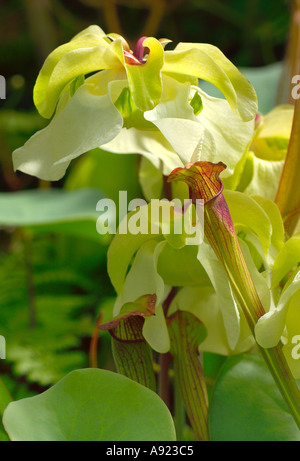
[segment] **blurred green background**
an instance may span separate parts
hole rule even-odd
[[[104,153],[97,149],[72,162],[66,177],[57,183],[49,184],[29,176],[12,171],[11,152],[23,144],[33,133],[44,126],[45,122],[35,111],[32,100],[34,82],[46,56],[57,46],[64,43],[90,24],[97,24],[107,32],[119,32],[133,45],[142,34],[172,39],[171,47],[180,41],[207,42],[218,46],[238,67],[243,69],[258,91],[262,112],[270,109],[273,105],[281,70],[281,63],[286,53],[292,1],[286,0],[107,0],[0,0],[0,73],[7,79],[7,100],[0,100],[0,216],[0,335],[5,335],[7,342],[7,360],[0,361],[0,374],[14,398],[39,392],[73,369],[91,365],[90,342],[100,310],[107,319],[111,313],[114,300],[114,293],[106,272],[106,255],[109,239],[98,236],[95,229],[95,201],[104,195],[116,199],[118,190],[127,190],[129,200],[142,195],[138,181],[138,159],[137,155],[121,156]],[[97,349],[99,367],[113,369],[108,335],[101,335]],[[58,209],[70,217],[64,220],[56,217]],[[48,194],[47,208],[42,194]],[[0,439],[5,437],[0,424]],[[27,188],[35,191],[26,194]],[[49,223],[50,208],[53,214]],[[92,211],[87,217],[86,209]]]

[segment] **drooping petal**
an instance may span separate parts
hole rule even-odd
[[[65,108],[55,116],[47,127],[34,135],[20,148],[13,152],[13,161],[15,170],[19,170],[42,179],[51,181],[60,179],[64,174],[71,160],[87,151],[100,146],[114,138],[121,130],[123,121],[121,115],[113,104],[109,94],[102,96],[94,94],[93,87],[85,84],[80,87]]]
[[[54,111],[59,97],[62,91],[67,84],[79,75],[85,75],[91,72],[103,69],[121,69],[122,65],[119,59],[117,50],[122,48],[121,39],[110,44],[101,37],[93,34],[91,35],[85,35],[64,45],[51,53],[41,70],[34,89],[34,102],[41,115],[46,118],[50,118]]]
[[[279,210],[278,206],[272,201],[260,196],[253,196],[252,198],[260,205],[268,216],[271,223],[272,228],[271,245],[270,251],[273,258],[277,255],[278,251],[282,248],[284,240],[284,227],[282,217]]]
[[[300,262],[300,234],[297,234],[292,237],[283,245],[276,258],[274,264],[273,268],[272,285],[275,286],[280,283],[280,282],[289,271]]]
[[[290,302],[293,295],[300,290],[300,270],[290,284],[283,292],[276,307],[272,309],[260,318],[255,328],[255,334],[258,344],[265,348],[271,348],[276,346],[280,340],[284,330],[286,318]]]
[[[103,149],[113,153],[124,154],[130,154],[134,153],[143,155],[157,168],[162,170],[163,174],[167,175],[175,168],[179,166],[183,166],[183,163],[172,147],[164,137],[158,130],[153,131],[141,130],[132,127],[123,129],[116,138],[113,139],[108,143],[102,146]]]
[[[168,78],[163,78],[164,87],[173,87],[173,93],[172,98],[164,95],[161,102],[152,111],[147,111],[144,115],[145,119],[153,123],[163,135],[175,151],[179,156],[183,163],[190,161],[192,155],[199,143],[203,134],[205,128],[201,125],[194,114],[193,108],[189,103],[190,84],[180,84],[175,80]],[[170,91],[166,90],[164,92],[170,93]]]
[[[219,306],[223,318],[229,349],[234,350],[238,342],[240,334],[240,314],[230,286],[228,278],[222,265],[216,257],[211,247],[204,243],[198,247],[199,248],[197,257],[205,269],[217,294]]]
[[[283,348],[283,351],[295,379],[300,379],[300,369],[299,350],[300,334],[299,336],[300,328],[300,314],[299,310],[300,302],[300,289],[293,297],[290,302],[286,319],[286,330],[287,334],[284,334],[286,341],[287,341]]]
[[[207,81],[219,88],[228,101],[233,111],[246,121],[252,120],[255,116],[257,112],[257,99],[255,91],[252,85],[224,55],[217,47],[208,44],[186,43],[179,43],[174,51],[165,51],[165,63],[162,71],[168,73],[188,74]]]
[[[242,231],[249,233],[249,231],[254,233],[259,237],[264,253],[267,254],[271,243],[272,227],[270,220],[263,208],[252,198],[240,192],[236,191],[224,190],[224,196],[229,207],[231,216],[237,232]]]
[[[103,40],[104,32],[97,26],[90,26],[77,35],[69,42],[56,48],[47,58],[38,76],[34,89],[34,101],[37,108],[43,116],[44,111],[43,108],[45,106],[46,92],[52,73],[59,61],[68,53],[79,48],[88,48],[101,45],[105,45],[105,41]]]
[[[211,97],[199,88],[195,89],[200,96],[203,104],[203,109],[197,117],[198,121],[205,127],[204,138],[201,143],[201,149],[196,157],[189,160],[192,161],[204,160],[216,163],[223,161],[226,163],[227,167],[223,174],[224,182],[229,178],[233,183],[230,188],[234,186],[235,176],[238,176],[238,165],[243,162],[244,153],[246,152],[254,132],[254,120],[243,121],[232,111],[227,101],[222,99]],[[212,136],[215,148],[211,149],[211,144],[207,138],[207,132]]]
[[[243,173],[244,178],[249,172],[250,166],[252,170],[250,182],[245,189],[240,189],[250,195],[259,195],[274,201],[282,171],[290,137],[294,110],[293,106],[285,105],[281,105],[274,109],[261,119],[260,125],[254,137],[250,146],[250,156],[248,166]]]
[[[227,168],[224,173],[227,177],[232,176],[251,140],[254,132],[254,121],[244,122],[232,112],[226,100],[211,97],[196,87],[191,87],[189,83],[180,83],[173,78],[163,75],[163,93],[160,103],[151,111],[144,112],[145,119],[154,124],[168,141],[179,156],[183,163],[207,160],[215,163],[222,159],[226,159]],[[191,98],[192,94],[198,97],[201,107],[200,112],[196,117]]]

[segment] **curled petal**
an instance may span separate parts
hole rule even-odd
[[[64,45],[53,51],[46,60],[37,79],[34,89],[34,102],[38,110],[43,117],[48,118],[52,116],[61,93],[67,84],[80,75],[85,75],[91,72],[103,69],[116,69],[121,68],[121,64],[115,51],[115,48],[122,48],[121,39],[109,44],[101,37],[92,35],[83,36]]]
[[[228,101],[233,111],[244,120],[247,121],[254,119],[257,113],[257,97],[254,88],[249,82],[238,70],[224,55],[217,47],[208,44],[186,43],[179,43],[175,50],[165,52],[165,63],[163,69],[164,72],[176,74],[187,74],[208,81],[220,89]]]
[[[164,61],[164,51],[162,46],[159,41],[151,37],[147,37],[143,42],[143,47],[147,47],[149,50],[149,54],[145,63],[143,64],[139,63],[138,65],[134,64],[132,65],[125,62],[125,66],[128,78],[130,88],[133,100],[137,108],[144,111],[153,109],[159,103],[162,93],[162,86],[161,71]]]

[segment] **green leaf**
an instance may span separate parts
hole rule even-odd
[[[285,403],[278,390],[272,376],[260,356],[256,355],[243,355],[229,358],[222,368],[214,389],[210,410],[210,425],[212,440],[217,441],[300,441],[300,432],[292,417],[289,413]]]
[[[93,369],[87,369],[72,372],[47,391],[35,397],[18,401],[9,405],[4,414],[4,426],[12,441],[171,441],[175,440],[175,433],[172,418],[167,408],[161,400],[155,393],[123,376],[105,370]]]
[[[96,228],[96,222],[100,214],[96,210],[96,206],[99,200],[103,198],[103,193],[96,189],[83,189],[71,191],[67,191],[59,189],[53,189],[46,191],[36,190],[25,191],[9,193],[0,193],[0,225],[7,227],[24,227],[29,228],[35,232],[50,232],[63,233],[77,235],[91,239],[100,242],[104,242],[103,237],[98,234]]]

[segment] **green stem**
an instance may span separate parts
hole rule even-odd
[[[283,397],[289,408],[291,413],[293,416],[300,430],[300,393],[296,382],[291,373],[288,365],[285,358],[280,344],[275,347],[268,349],[260,348],[262,354]]]
[[[180,386],[178,382],[178,378],[176,375],[174,378],[174,419],[177,438],[177,441],[184,441],[184,431],[186,414],[185,413],[185,409],[180,389]]]
[[[170,386],[169,373],[170,357],[170,353],[160,354],[160,365],[159,384],[158,389],[159,387],[159,395],[164,402],[169,409],[170,407],[171,400],[170,395]]]

